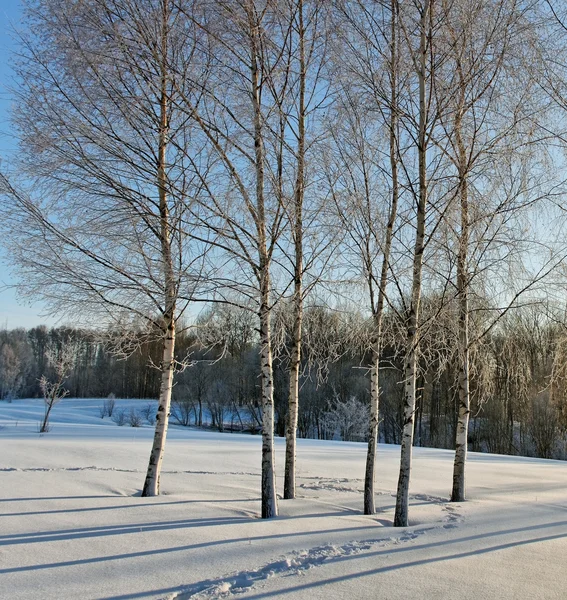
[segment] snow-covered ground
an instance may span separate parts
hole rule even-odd
[[[237,594],[239,598],[342,599],[562,599],[567,599],[567,463],[472,453],[469,464],[469,501],[458,505],[445,502],[451,485],[452,452],[441,450],[415,449],[411,491],[410,528],[392,528],[399,446],[379,446],[377,515],[361,515],[365,444],[300,440],[298,446],[298,500],[279,502],[281,517],[269,521],[259,520],[260,438],[239,434],[222,434],[175,427],[170,429],[162,478],[162,497],[146,499],[139,496],[150,451],[153,428],[120,427],[97,414],[103,400],[65,400],[52,411],[53,430],[41,437],[37,432],[43,408],[39,400],[0,402],[0,599],[169,598],[217,598]],[[276,440],[278,476],[283,473],[283,440]],[[118,406],[145,406],[145,401],[117,401]]]

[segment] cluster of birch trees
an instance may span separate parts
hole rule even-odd
[[[17,162],[2,177],[5,236],[24,291],[47,302],[53,311],[106,330],[117,352],[128,355],[141,339],[161,341],[159,405],[155,433],[143,495],[158,495],[175,371],[187,369],[191,361],[174,352],[180,325],[191,321],[199,306],[221,303],[245,307],[257,316],[262,422],[262,518],[278,515],[274,467],[274,353],[285,336],[289,382],[284,498],[293,499],[302,352],[308,347],[314,367],[341,349],[315,328],[303,327],[305,306],[323,304],[339,311],[353,304],[372,321],[368,336],[353,328],[352,336],[367,349],[365,363],[370,381],[370,412],[363,512],[373,514],[383,346],[388,338],[403,358],[401,459],[394,525],[407,526],[410,472],[420,365],[457,355],[459,404],[452,500],[465,500],[465,469],[471,396],[470,354],[501,318],[521,302],[535,302],[543,285],[560,289],[564,86],[562,17],[551,3],[516,0],[93,0],[28,0],[16,68],[14,123],[21,144]],[[284,299],[290,310],[273,312]]]

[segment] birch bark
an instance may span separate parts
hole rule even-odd
[[[455,453],[451,501],[457,502],[465,500],[465,468],[467,455],[468,431],[470,408],[469,364],[469,328],[468,271],[469,229],[468,190],[468,176],[467,153],[463,137],[463,116],[465,101],[466,84],[461,61],[457,60],[457,72],[459,83],[459,100],[455,118],[455,137],[458,163],[459,191],[461,227],[457,263],[457,290],[459,311],[458,320],[459,387],[459,407],[455,438]]]
[[[284,490],[284,499],[295,499],[296,449],[296,436],[298,417],[299,393],[299,378],[301,355],[303,307],[303,210],[305,175],[305,120],[306,116],[305,97],[306,75],[305,52],[305,34],[303,14],[303,0],[298,0],[297,9],[299,48],[299,95],[298,120],[297,172],[294,195],[294,285],[293,308],[293,333],[290,364],[288,408],[286,427],[286,444]]]
[[[392,180],[392,195],[385,239],[380,277],[377,303],[375,307],[373,301],[374,340],[372,350],[371,385],[370,390],[370,412],[368,436],[368,444],[365,473],[364,498],[364,514],[375,514],[375,466],[378,440],[379,418],[379,364],[382,345],[382,323],[392,242],[399,198],[397,134],[398,123],[397,90],[397,26],[398,4],[397,0],[391,0],[390,76],[391,88],[390,105],[389,142],[390,164]]]
[[[270,318],[269,293],[270,281],[269,272],[265,271],[261,277],[260,323],[261,363],[262,409],[262,447],[261,470],[261,518],[272,518],[277,516],[278,512],[275,478],[275,462],[273,433],[274,429],[273,378]]]
[[[161,256],[163,262],[164,280],[164,335],[160,391],[154,437],[142,496],[159,496],[160,486],[160,476],[164,453],[170,413],[174,368],[174,360],[176,325],[175,321],[176,287],[171,249],[171,228],[168,204],[168,181],[166,168],[169,124],[168,123],[169,98],[168,93],[168,67],[167,62],[168,46],[169,9],[167,0],[162,4],[161,63],[160,119],[157,179],[159,201]]]
[[[253,2],[247,2],[246,6],[250,35],[250,51],[251,59],[250,68],[254,131],[256,185],[256,224],[259,261],[257,274],[260,288],[259,309],[261,356],[262,420],[261,494],[261,510],[262,518],[274,518],[278,513],[275,478],[274,451],[274,418],[272,348],[270,319],[271,315],[270,296],[270,277],[271,259],[267,246],[264,177],[264,161],[263,122],[261,108],[261,85],[258,59],[260,52],[259,25],[255,17]]]
[[[30,174],[30,195],[24,204],[16,193],[25,220],[31,216],[40,235],[32,234],[39,243],[26,245],[25,252],[43,257],[30,265],[34,287],[51,300],[54,311],[72,311],[86,324],[100,326],[117,353],[126,354],[135,350],[143,337],[161,345],[161,380],[156,428],[142,495],[157,495],[171,403],[177,321],[193,300],[199,282],[205,281],[204,247],[196,237],[181,235],[179,223],[185,220],[202,186],[195,184],[195,145],[175,97],[188,93],[197,26],[191,21],[182,22],[179,5],[169,0],[150,2],[105,0],[89,3],[37,1],[26,13],[42,36],[26,35],[19,70],[27,76],[21,79],[22,139],[22,170]],[[54,193],[49,211],[42,212],[47,184]],[[132,336],[126,324],[131,321],[143,326],[142,336]]]
[[[421,13],[420,26],[419,67],[417,71],[419,83],[419,128],[417,145],[419,169],[419,195],[417,204],[416,231],[413,260],[411,299],[407,314],[406,355],[404,362],[404,379],[403,426],[401,448],[400,469],[397,490],[394,526],[406,527],[408,522],[409,484],[410,480],[416,399],[417,362],[419,345],[419,325],[423,256],[425,245],[425,234],[427,199],[426,161],[427,157],[427,106],[426,93],[427,29],[430,17],[431,0],[425,0]]]

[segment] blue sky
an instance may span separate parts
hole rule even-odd
[[[10,156],[15,150],[15,142],[11,134],[9,118],[10,98],[7,88],[12,84],[12,76],[9,65],[10,57],[16,46],[12,30],[17,27],[21,14],[21,5],[20,0],[0,0],[0,160],[5,164],[10,161]],[[43,323],[50,324],[54,321],[41,316],[42,308],[40,304],[27,305],[18,299],[14,290],[10,288],[15,282],[11,276],[6,265],[8,258],[5,251],[0,246],[0,328],[31,327]]]

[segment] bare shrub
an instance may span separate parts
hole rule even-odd
[[[108,415],[111,419],[116,405],[115,396],[112,392],[105,401],[101,407],[99,407],[99,413],[100,417],[104,419]]]
[[[153,426],[156,421],[156,408],[153,403],[149,402],[145,407],[140,410],[140,413],[144,419],[148,422],[148,424]]]
[[[333,408],[325,414],[324,419],[326,429],[331,436],[338,434],[343,441],[360,441],[364,440],[367,428],[368,414],[368,407],[362,404],[360,401],[353,397],[345,401],[341,400],[337,397]]]
[[[231,403],[231,397],[230,390],[224,381],[220,380],[215,380],[208,391],[207,396],[207,405],[211,418],[211,426],[221,432],[224,432],[224,426],[225,418],[227,415],[227,410]]]
[[[126,413],[124,409],[120,408],[120,409],[115,410],[113,414],[112,419],[118,426],[123,426],[126,422],[126,417],[127,417]]]
[[[45,412],[43,421],[39,429],[40,433],[45,433],[50,431],[49,420],[50,414],[54,405],[58,403],[70,393],[63,387],[63,383],[68,377],[74,363],[74,348],[70,346],[66,346],[58,351],[50,347],[46,353],[47,364],[53,369],[54,373],[53,379],[49,379],[45,374],[41,376],[39,383],[42,393],[45,405]]]
[[[115,395],[112,393],[110,393],[107,398],[107,399],[104,404],[106,409],[106,414],[110,417],[112,417],[114,410],[116,406]]]
[[[173,401],[171,409],[171,416],[179,425],[186,426],[191,425],[192,417],[195,422],[196,409],[195,404],[190,398],[184,398],[182,399],[177,399]]]
[[[132,427],[141,427],[143,421],[142,416],[136,409],[132,408],[131,408],[127,416],[128,424]]]

